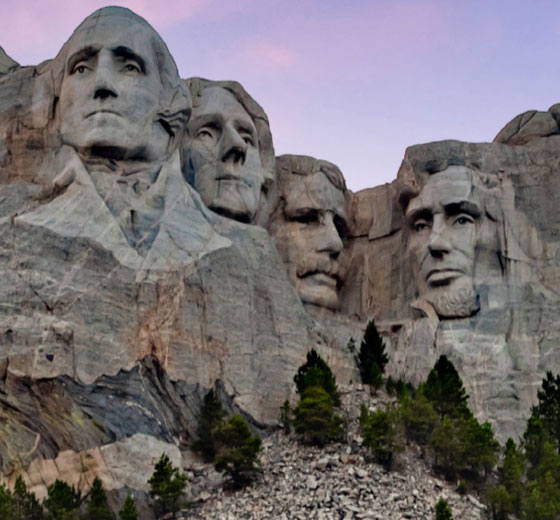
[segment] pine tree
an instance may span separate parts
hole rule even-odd
[[[133,498],[128,494],[122,508],[119,513],[119,520],[138,520],[138,515]]]
[[[515,515],[520,516],[522,510],[524,490],[524,486],[522,481],[525,471],[525,461],[524,454],[517,447],[513,439],[508,438],[505,447],[504,460],[500,475],[500,481],[508,492],[511,498],[512,511]]]
[[[17,520],[14,509],[14,502],[12,494],[10,490],[4,485],[0,483],[0,518],[4,520]]]
[[[50,520],[60,520],[67,519],[75,511],[77,515],[82,499],[81,492],[76,490],[73,486],[69,486],[66,482],[56,479],[54,483],[49,486],[47,490],[48,495],[43,504],[49,513],[47,517]]]
[[[291,427],[292,421],[291,417],[292,411],[288,400],[285,400],[281,408],[280,425],[286,435],[289,435],[291,431]]]
[[[306,389],[313,386],[320,386],[328,393],[332,400],[334,406],[340,406],[340,398],[336,383],[336,379],[328,365],[313,348],[307,355],[306,363],[299,367],[297,373],[294,377],[298,393],[302,396]]]
[[[434,429],[439,422],[439,418],[431,402],[425,396],[421,390],[416,390],[411,396],[405,397],[402,401],[400,412],[406,434],[409,439],[414,441],[423,446],[427,444]]]
[[[493,431],[489,423],[480,424],[472,415],[470,418],[461,421],[461,428],[460,435],[462,442],[462,461],[465,466],[470,466],[470,470],[478,474],[480,470],[484,470],[484,480],[496,463],[499,446],[498,442],[494,439]]]
[[[555,376],[549,371],[543,380],[542,385],[542,389],[538,391],[538,399],[539,403],[537,407],[534,407],[533,412],[538,414],[542,420],[542,424],[546,429],[551,439],[554,443],[558,452],[560,453],[560,375]]]
[[[150,487],[149,494],[155,502],[155,509],[161,514],[178,511],[181,506],[181,499],[185,491],[187,480],[186,476],[179,473],[179,469],[173,466],[168,456],[164,452],[154,467],[154,471],[148,482]]]
[[[222,407],[221,403],[213,389],[210,389],[206,394],[201,408],[199,421],[196,432],[197,438],[193,444],[193,450],[201,452],[203,458],[205,462],[213,462],[216,453],[213,432],[222,422],[225,413]]]
[[[85,520],[114,520],[115,517],[108,504],[106,495],[101,480],[96,476],[94,479],[90,492],[89,499],[86,510]]]
[[[43,517],[43,510],[34,493],[29,492],[21,476],[16,479],[13,495],[14,503],[14,510],[16,517],[20,520],[41,520]]]
[[[320,386],[311,386],[305,390],[294,412],[294,426],[296,433],[302,434],[307,441],[319,446],[323,446],[326,442],[336,439],[341,436],[342,428],[342,419],[334,413],[334,406],[330,395]]]
[[[360,418],[360,427],[363,439],[363,445],[370,449],[376,461],[385,466],[387,472],[391,467],[394,454],[400,449],[397,441],[396,415],[394,409],[389,406],[384,410],[378,410],[373,412],[369,412],[364,404],[362,404]]]
[[[465,390],[461,379],[452,363],[448,360],[446,356],[442,354],[429,374],[426,382],[421,386],[421,390],[429,401],[431,401],[436,411],[442,419],[446,416],[468,418],[471,414],[467,404],[468,396]]]
[[[262,440],[259,435],[251,433],[244,419],[238,415],[234,415],[224,424],[215,430],[215,436],[217,452],[215,460],[215,467],[217,471],[224,472],[230,476],[233,488],[238,489],[252,482],[261,471],[258,461],[258,455],[262,448]]]
[[[385,349],[384,342],[379,333],[373,320],[370,320],[367,324],[363,339],[362,339],[358,356],[359,364],[363,384],[369,384],[378,389],[382,383],[382,378],[388,359]]]
[[[435,515],[436,520],[452,520],[452,513],[446,500],[442,498],[436,503],[436,517]]]

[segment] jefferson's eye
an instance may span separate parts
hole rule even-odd
[[[253,146],[254,144],[253,140],[251,136],[243,136],[243,139],[245,143],[249,146]]]
[[[209,129],[205,127],[206,128],[202,128],[197,131],[195,137],[198,138],[206,139],[209,138],[213,138],[213,134]]]

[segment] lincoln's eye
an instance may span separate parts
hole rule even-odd
[[[473,223],[475,221],[474,220],[471,216],[467,215],[461,215],[456,218],[454,223],[459,225],[461,226]]]
[[[428,228],[429,227],[427,223],[423,221],[419,221],[415,223],[414,223],[413,227],[414,231],[419,232],[420,232]]]

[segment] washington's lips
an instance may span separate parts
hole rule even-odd
[[[99,114],[112,114],[117,116],[122,117],[120,113],[114,110],[108,109],[96,109],[96,110],[89,112],[85,117],[86,119],[92,116]]]
[[[230,173],[221,173],[215,176],[215,181],[228,181],[243,184],[250,188],[252,187],[252,183],[248,181],[248,179],[244,176],[234,174]]]
[[[459,277],[464,275],[464,272],[462,270],[453,268],[439,268],[435,269],[431,269],[426,276],[426,281],[431,284],[436,285],[445,283],[451,280]]]

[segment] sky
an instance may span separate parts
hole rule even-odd
[[[110,3],[94,0],[0,0],[0,44],[11,58],[26,66],[53,58],[78,24],[95,9],[108,5],[125,5],[148,20],[167,43],[183,78],[198,76],[216,80],[238,80],[261,105],[269,117],[276,154],[305,154],[333,162],[341,168],[350,189],[355,191],[393,181],[407,146],[446,139],[480,142],[491,141],[502,127],[516,115],[530,109],[543,110],[560,101],[560,2],[556,0],[221,0],[134,0]]]

